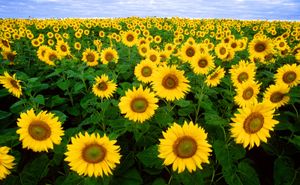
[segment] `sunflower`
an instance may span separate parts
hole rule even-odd
[[[180,51],[180,55],[181,59],[185,62],[191,62],[195,59],[194,58],[199,51],[198,46],[195,44],[189,44],[188,42],[186,43],[181,47]]]
[[[160,141],[159,148],[159,153],[158,157],[164,160],[164,165],[168,165],[172,164],[173,171],[178,171],[178,174],[182,172],[187,168],[189,172],[197,171],[196,170],[197,167],[203,170],[202,163],[209,163],[209,156],[211,151],[212,153],[211,146],[207,140],[207,133],[205,133],[205,130],[192,122],[188,123],[185,121],[182,127],[176,123],[175,123],[163,133],[164,138],[158,140]]]
[[[208,53],[202,53],[197,55],[196,55],[194,59],[193,59],[191,63],[191,67],[193,68],[194,73],[199,74],[208,74],[208,73],[211,69],[215,68],[214,59],[215,58]]]
[[[0,147],[0,181],[6,178],[6,176],[10,174],[11,172],[8,170],[12,169],[15,164],[13,163],[15,159],[13,156],[8,154],[8,153],[10,149],[9,147],[3,146],[5,147]]]
[[[122,35],[122,41],[127,47],[131,47],[135,45],[138,41],[138,36],[134,31],[130,30],[126,32]]]
[[[216,70],[206,77],[206,78],[205,82],[208,86],[213,87],[217,86],[221,81],[221,79],[225,76],[225,72],[224,69],[219,66],[218,66]]]
[[[147,44],[143,44],[138,46],[138,51],[140,55],[140,56],[145,57],[146,57],[147,54],[150,49],[149,45]]]
[[[190,88],[189,81],[184,75],[184,71],[177,70],[175,66],[167,67],[169,66],[164,66],[157,68],[157,69],[153,74],[153,82],[152,82],[154,90],[159,97],[164,98],[168,101],[173,101],[176,99],[180,99],[184,97],[186,93],[190,91]]]
[[[264,36],[262,36],[260,37],[255,38],[249,43],[248,50],[249,54],[254,57],[260,59],[261,62],[263,62],[266,55],[273,54],[274,52],[273,44],[271,40]]]
[[[279,122],[273,119],[273,114],[275,110],[269,103],[264,102],[264,103],[253,104],[244,108],[238,110],[239,113],[236,113],[234,118],[232,118],[233,123],[231,123],[232,128],[231,129],[231,136],[235,139],[235,143],[242,144],[245,149],[248,145],[250,150],[254,145],[258,146],[260,145],[260,141],[267,142],[267,138],[270,137],[269,131],[274,129],[272,128]]]
[[[236,92],[237,90],[237,94],[234,98],[235,103],[241,107],[245,107],[250,105],[248,104],[254,104],[258,102],[257,100],[257,96],[259,92],[260,86],[260,84],[259,84],[254,81],[249,81],[244,83],[243,83],[237,87]]]
[[[62,41],[58,41],[55,48],[56,48],[56,50],[60,56],[64,57],[71,54],[70,52],[70,48],[68,44],[68,43]]]
[[[93,89],[92,90],[95,95],[101,98],[110,98],[115,91],[116,91],[117,85],[112,81],[110,81],[107,75],[104,74],[100,76],[102,77],[96,77],[95,79],[96,83],[93,85]]]
[[[120,101],[119,106],[120,109],[122,114],[126,114],[125,117],[136,122],[138,122],[142,123],[146,120],[150,118],[154,115],[155,111],[158,107],[157,103],[158,99],[155,97],[155,93],[151,92],[147,87],[144,91],[142,86],[140,86],[137,90],[134,86],[132,90],[128,90],[125,95],[125,96],[121,97]]]
[[[1,53],[2,57],[3,55],[3,60],[7,60],[11,62],[12,63],[13,63],[17,54],[17,52],[15,51],[7,50],[3,50]]]
[[[160,53],[157,51],[153,49],[151,49],[147,52],[146,57],[146,59],[154,63],[158,64],[160,61]]]
[[[82,61],[86,62],[88,66],[96,66],[98,63],[99,56],[97,52],[94,50],[92,50],[88,48],[89,49],[86,49],[83,53]]]
[[[47,64],[53,66],[56,64],[54,62],[61,59],[61,58],[57,51],[51,49],[47,49],[45,55],[44,59],[46,60],[42,60]]]
[[[81,48],[81,43],[79,42],[75,42],[74,45],[75,50],[79,51]]]
[[[37,56],[39,60],[44,61],[47,59],[45,57],[47,50],[51,50],[51,48],[47,46],[43,45],[39,47],[37,51]]]
[[[223,43],[218,43],[220,44],[217,44],[215,48],[215,52],[216,56],[222,60],[226,60],[227,57],[229,53],[230,49],[227,44]]]
[[[236,87],[242,84],[243,83],[251,81],[254,81],[254,79],[256,72],[256,67],[255,63],[249,63],[243,60],[242,60],[236,65],[232,65],[231,70],[230,68],[229,72],[231,75],[231,80],[234,86]]]
[[[285,65],[277,69],[277,73],[275,75],[275,81],[278,85],[278,83],[282,83],[286,84],[290,87],[297,86],[300,82],[300,65],[294,64],[285,64]]]
[[[108,48],[106,48],[102,50],[101,55],[101,60],[103,64],[108,64],[108,62],[113,62],[117,63],[119,58],[117,50],[114,49],[110,47]]]
[[[36,116],[33,109],[29,109],[26,113],[21,113],[20,118],[18,118],[17,124],[20,128],[16,131],[20,136],[19,140],[22,141],[22,147],[24,148],[31,149],[35,152],[40,152],[44,151],[48,152],[48,149],[53,149],[53,144],[61,144],[61,138],[64,134],[64,131],[62,130],[61,123],[55,115],[51,113],[47,113],[46,111],[41,111]]]
[[[152,81],[152,77],[153,73],[156,69],[157,68],[155,64],[152,62],[148,60],[143,60],[138,64],[137,64],[135,68],[134,73],[138,80],[142,82],[147,83]]]
[[[4,72],[4,76],[0,76],[0,85],[1,83],[4,87],[5,88],[16,97],[19,98],[22,94],[22,88],[20,84],[20,80],[17,80],[15,76],[17,75],[15,74],[12,76],[10,76],[8,72]]]
[[[281,83],[280,84],[272,85],[267,88],[264,94],[263,102],[266,102],[272,105],[273,105],[274,108],[278,108],[288,103],[290,98],[289,98],[288,94],[290,89],[287,84]]]
[[[93,176],[95,177],[107,175],[107,176],[112,174],[112,171],[120,161],[121,155],[119,154],[120,148],[118,145],[115,145],[117,141],[115,140],[110,140],[105,134],[102,138],[98,133],[89,135],[86,131],[85,134],[80,133],[74,137],[70,138],[72,143],[67,145],[67,149],[65,161],[69,162],[70,169],[81,175],[92,177]]]

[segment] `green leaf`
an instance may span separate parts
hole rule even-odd
[[[181,99],[179,100],[174,101],[174,104],[180,106],[181,107],[185,107],[189,106],[192,102],[188,100]]]
[[[244,161],[243,161],[238,164],[238,173],[240,178],[244,185],[259,185],[260,183],[258,176],[254,168],[248,163]]]
[[[51,108],[65,103],[66,102],[66,98],[62,98],[58,95],[54,95],[56,96],[52,96],[49,103]]]
[[[222,167],[226,168],[230,168],[231,166],[232,160],[229,154],[229,151],[228,146],[224,141],[220,140],[215,140],[213,144],[213,147],[216,157],[222,166]]]
[[[212,112],[208,112],[204,113],[205,124],[206,123],[208,125],[213,125],[218,126],[227,125],[228,123],[228,121],[220,117],[216,111],[214,112],[210,111]]]
[[[7,129],[1,130],[0,135],[0,145],[10,144],[8,145],[13,146],[19,144],[19,140],[18,142],[19,137],[16,132],[17,128],[9,128],[11,129]]]
[[[300,150],[300,136],[294,135],[295,136],[291,139],[289,141],[295,145],[296,145],[296,148],[297,146]]]
[[[28,162],[21,173],[20,172],[20,177],[22,184],[23,185],[37,185],[40,180],[47,175],[48,171],[48,168],[49,160],[46,154],[43,154],[31,162]]]
[[[11,104],[10,111],[13,113],[18,114],[22,111],[24,110],[24,104],[27,102],[25,101],[27,100],[23,99],[18,101],[17,102],[12,105]]]
[[[51,112],[55,114],[55,115],[59,117],[59,121],[63,123],[66,121],[67,117],[63,112],[56,110],[52,110]]]
[[[147,167],[153,168],[151,167],[159,168],[163,168],[162,162],[158,157],[158,146],[156,145],[154,145],[150,147],[137,154],[137,158]]]
[[[117,184],[116,182],[112,184],[132,185],[141,185],[143,182],[143,180],[138,171],[134,168],[133,168],[131,169],[130,169],[126,172],[119,178],[118,179]]]
[[[45,100],[43,95],[37,95],[36,97],[31,100],[36,103],[41,105],[45,105]]]
[[[10,94],[7,89],[3,88],[5,89],[1,89],[0,92],[0,98],[6,96]]]
[[[0,110],[0,120],[4,119],[10,116],[12,113]]]
[[[164,179],[162,178],[157,178],[157,180],[156,178],[152,184],[153,185],[166,185],[166,183]]]
[[[282,156],[281,156],[277,158],[274,163],[274,181],[275,185],[282,185],[293,184],[293,180],[295,173],[295,171],[293,167],[294,165],[292,159],[288,157]]]
[[[159,107],[156,111],[154,117],[154,121],[160,125],[161,127],[165,127],[166,126],[174,121],[173,117],[174,113],[173,112],[169,112],[167,109],[167,107]]]
[[[72,185],[79,184],[83,181],[83,177],[80,176],[73,172],[72,172],[70,173],[69,173],[65,179],[61,182],[61,179],[60,181],[56,181],[55,184],[58,185]]]
[[[59,80],[57,83],[57,85],[60,89],[64,91],[68,89],[70,85],[70,81],[66,80]]]
[[[178,111],[178,115],[183,116],[187,116],[194,112],[195,110],[193,105],[189,105],[191,106],[184,107],[179,109]]]

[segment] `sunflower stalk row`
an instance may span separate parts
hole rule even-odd
[[[146,184],[161,185],[166,184],[183,185],[207,184],[212,185],[227,184],[231,185],[258,184],[297,184],[300,179],[300,162],[297,156],[300,151],[300,120],[299,116],[300,90],[300,22],[270,21],[249,21],[205,19],[157,18],[130,17],[109,19],[0,19],[0,81],[1,87],[0,94],[0,183],[29,185],[40,184],[88,184]]]

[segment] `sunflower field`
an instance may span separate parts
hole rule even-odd
[[[7,185],[142,185],[219,185],[223,184],[236,185],[299,185],[300,177],[300,22],[292,21],[246,21],[223,19],[152,18],[128,17],[130,18],[97,19],[0,19],[0,184]]]

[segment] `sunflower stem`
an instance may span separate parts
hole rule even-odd
[[[200,94],[198,100],[196,112],[195,117],[195,122],[193,123],[197,123],[199,115],[200,110],[200,106],[204,95],[203,92],[205,86],[203,82],[201,88],[199,92]]]
[[[297,118],[299,118],[299,115],[297,109],[294,105],[293,103],[292,106],[294,109],[296,113]]]

